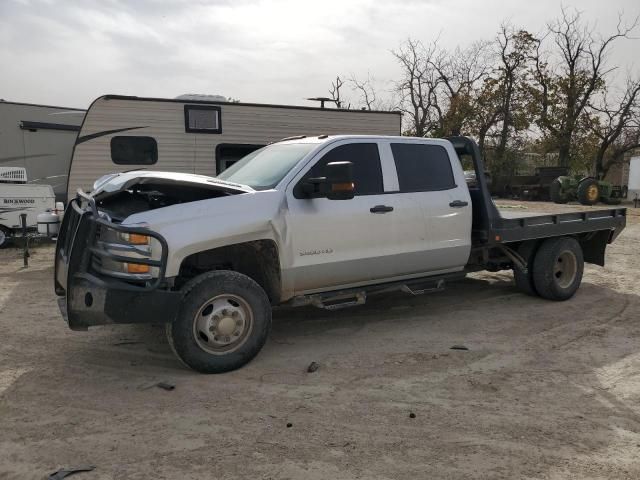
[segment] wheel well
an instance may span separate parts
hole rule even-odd
[[[271,240],[259,240],[226,246],[195,253],[185,258],[181,264],[178,277],[175,284],[176,288],[181,288],[189,279],[206,272],[217,270],[229,270],[244,274],[256,281],[265,291],[271,303],[275,305],[280,302],[280,265],[278,252],[276,244]]]
[[[567,235],[567,237],[574,237],[579,243],[583,252],[584,262],[604,266],[605,262],[605,250],[612,232],[608,230],[603,230],[573,235]],[[528,240],[517,244],[518,248],[523,243],[534,243],[532,251],[534,254],[545,239],[536,239],[534,240]]]

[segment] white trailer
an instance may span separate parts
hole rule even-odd
[[[21,214],[26,214],[26,221],[27,229],[33,232],[37,227],[37,216],[48,210],[55,210],[56,204],[52,185],[25,184],[26,176],[23,169],[11,169],[4,167],[0,170],[0,248],[5,247],[11,238],[20,235],[22,229]]]
[[[244,156],[261,147],[289,136],[335,134],[356,134],[399,135],[401,131],[401,117],[400,112],[352,110],[229,102],[214,99],[200,100],[189,96],[170,99],[106,95],[95,100],[88,109],[76,141],[69,171],[68,198],[73,198],[78,188],[91,191],[94,181],[102,175],[136,169],[192,173],[214,176]]]
[[[637,203],[640,198],[640,156],[635,156],[630,159],[629,168],[628,191],[628,199],[633,200]]]
[[[51,185],[59,201],[64,201],[66,197],[68,172],[73,146],[85,112],[79,109],[22,103],[0,100],[0,168],[9,167],[20,167],[26,169],[30,183]]]

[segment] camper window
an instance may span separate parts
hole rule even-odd
[[[220,107],[213,106],[193,105],[185,105],[184,109],[185,117],[185,131],[189,133],[210,133],[217,134],[222,133],[221,122],[221,111]]]
[[[145,136],[116,136],[111,138],[111,156],[112,160],[115,164],[126,165],[151,165],[156,163],[158,159],[158,152],[157,143],[154,138]]]
[[[260,148],[264,147],[266,145],[246,144],[229,144],[225,143],[216,145],[216,172],[219,174],[245,156]]]

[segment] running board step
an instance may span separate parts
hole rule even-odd
[[[445,289],[445,283],[444,279],[440,279],[435,281],[422,282],[418,283],[408,283],[404,285],[400,288],[402,292],[408,293],[415,296],[424,294],[426,293],[442,291]]]
[[[334,295],[327,295],[323,296],[319,295],[312,297],[311,304],[316,307],[331,310],[336,310],[354,306],[366,304],[366,294],[363,290],[362,292]]]

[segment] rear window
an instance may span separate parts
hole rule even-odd
[[[157,143],[154,138],[145,136],[116,136],[111,138],[111,156],[113,163],[121,165],[151,165],[156,163],[158,159],[158,152]]]
[[[383,193],[383,179],[377,143],[354,143],[336,147],[323,156],[312,168],[306,176],[307,178],[320,177],[326,177],[326,167],[327,163],[346,161],[352,162],[355,188],[355,195],[366,195],[379,194]]]
[[[433,191],[448,190],[456,187],[449,157],[445,148],[441,146],[412,143],[392,143],[391,147],[397,171],[400,190],[402,192]]]

